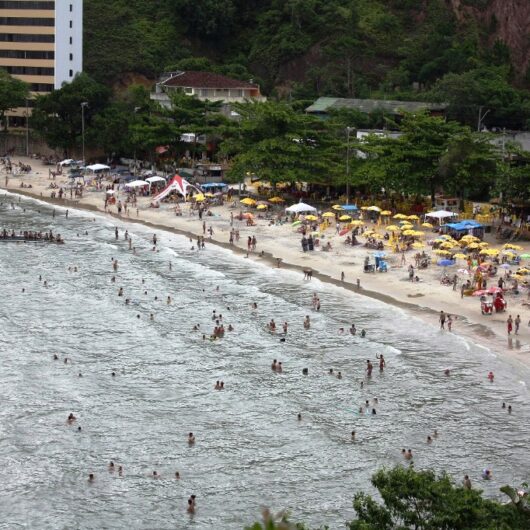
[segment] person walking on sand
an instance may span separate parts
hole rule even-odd
[[[521,322],[521,320],[520,315],[517,315],[514,322],[515,326],[515,334],[518,334]]]
[[[507,320],[507,331],[508,335],[510,335],[513,329],[513,319],[511,315],[510,314]]]

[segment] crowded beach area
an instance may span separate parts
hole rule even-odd
[[[259,182],[252,184],[250,179],[241,185],[192,184],[185,179],[174,182],[172,174],[163,177],[150,172],[124,181],[105,164],[89,165],[82,175],[69,169],[74,160],[52,166],[37,158],[22,158],[13,161],[13,169],[3,171],[2,185],[5,189],[67,207],[90,208],[120,219],[186,234],[195,248],[203,244],[217,244],[243,254],[249,259],[268,263],[272,267],[298,267],[301,278],[315,277],[405,308],[432,324],[445,320],[444,328],[484,344],[517,363],[529,364],[530,324],[530,243],[519,240],[517,227],[526,222],[494,205],[468,205],[468,211],[431,209],[426,198],[423,213],[406,201],[396,204],[394,199],[352,197],[347,205],[344,199],[326,203],[316,202],[286,186],[270,187]]]

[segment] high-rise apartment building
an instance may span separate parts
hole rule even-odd
[[[0,0],[0,68],[4,68],[9,74],[28,83],[33,94],[41,94],[50,92],[61,87],[63,83],[71,81],[77,73],[82,72],[83,34],[83,0]],[[12,122],[16,122],[16,116],[23,116],[25,111],[12,112]]]

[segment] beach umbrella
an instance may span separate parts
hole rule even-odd
[[[510,265],[506,263],[502,264],[499,267],[503,269],[510,269]]]
[[[476,243],[472,243],[467,246],[468,249],[478,249],[479,247],[480,246]]]
[[[530,258],[530,254],[524,253],[526,254],[522,254],[521,253],[520,258],[526,259]]]
[[[399,213],[395,215],[394,214],[393,219],[407,219],[407,216],[401,213]]]
[[[389,231],[398,231],[402,229],[396,225],[390,225],[385,227],[385,229]]]
[[[439,266],[446,267],[455,265],[455,261],[448,259],[442,259],[441,261],[440,259],[437,263]]]
[[[336,214],[332,212],[327,212],[322,215],[323,218],[335,218]]]
[[[401,226],[401,229],[405,231],[408,230],[413,230],[413,225],[407,224]]]
[[[365,206],[362,206],[361,209],[362,210],[366,211],[369,210],[369,207]]]
[[[256,204],[256,201],[253,199],[248,197],[241,200],[240,199],[240,203],[245,205],[248,206],[252,206]]]
[[[269,206],[265,204],[261,204],[257,206],[257,210],[266,210],[268,207]]]
[[[417,250],[422,249],[426,246],[422,243],[420,242],[416,242],[412,244],[412,248],[416,249]]]
[[[339,211],[343,210],[343,209],[341,205],[336,204],[331,207],[334,210]]]
[[[524,248],[519,245],[514,244],[510,243],[508,243],[503,246],[504,249],[522,250]]]
[[[416,232],[415,231],[411,229],[407,229],[402,232],[403,235],[408,236],[414,236]]]
[[[374,205],[369,207],[366,209],[369,211],[381,212],[381,208],[380,208],[377,206]]]
[[[517,274],[526,274],[530,273],[530,269],[524,268],[522,268],[517,270]]]
[[[434,254],[440,255],[443,256],[451,255],[451,252],[447,251],[448,250],[436,249],[438,250],[434,250]]]
[[[194,196],[194,200],[197,202],[203,202],[205,199],[205,195],[201,193]]]
[[[388,216],[392,215],[392,212],[388,210],[384,210],[380,212],[380,215],[383,216]]]
[[[406,219],[411,220],[415,220],[413,221],[419,220],[419,217],[416,215],[410,215],[406,217],[408,218]]]
[[[269,198],[269,202],[274,203],[283,203],[284,201],[284,199],[276,196],[270,199]]]
[[[364,222],[360,220],[355,220],[351,222],[351,225],[354,226],[363,226],[364,224]]]
[[[301,221],[296,221],[294,222],[293,222],[291,226],[294,227],[295,227],[301,224]]]
[[[425,222],[420,226],[427,228],[433,228],[433,225],[431,223]]]
[[[339,217],[339,221],[349,221],[351,220],[351,216],[345,215],[341,215],[343,216]]]
[[[313,215],[306,215],[305,218],[305,220],[311,221],[315,221],[318,220],[318,217]]]
[[[458,253],[454,255],[454,258],[459,259],[467,259],[467,256],[465,254],[461,253]]]

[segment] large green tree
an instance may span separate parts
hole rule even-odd
[[[416,194],[430,195],[433,202],[436,191],[441,191],[463,197],[482,191],[486,191],[495,178],[496,164],[498,153],[488,137],[480,133],[473,133],[466,127],[454,122],[423,114],[414,115],[407,114],[400,125],[401,136],[397,138],[375,135],[369,136],[359,148],[366,158],[358,167],[356,175],[360,183],[368,184],[375,188],[384,187],[388,190]]]
[[[225,140],[220,147],[225,155],[233,157],[233,164],[228,176],[239,182],[249,173],[254,174],[263,179],[276,183],[281,181],[332,184],[338,176],[344,172],[343,161],[343,141],[338,132],[326,122],[307,115],[295,112],[290,105],[280,103],[267,102],[263,103],[249,103],[237,105],[236,110],[240,117],[239,128],[233,131],[232,137]]]
[[[0,120],[7,128],[7,123],[5,117],[6,112],[12,109],[25,106],[27,98],[29,97],[29,85],[22,81],[12,77],[7,73],[5,69],[0,68]]]
[[[82,137],[82,104],[86,103],[84,109],[86,140],[97,137],[89,132],[93,122],[93,118],[107,106],[110,96],[110,90],[85,74],[78,74],[71,83],[64,84],[62,88],[46,95],[41,96],[36,99],[32,119],[32,125],[34,129],[47,143],[52,148],[62,150],[66,157],[72,149],[81,147]]]
[[[447,475],[436,476],[433,471],[415,471],[413,467],[397,467],[390,470],[381,470],[373,475],[372,482],[382,500],[382,504],[364,492],[354,496],[354,507],[358,517],[348,525],[351,530],[516,530],[530,529],[530,512],[511,504],[503,504],[483,498],[480,490],[466,488],[455,485]]]

